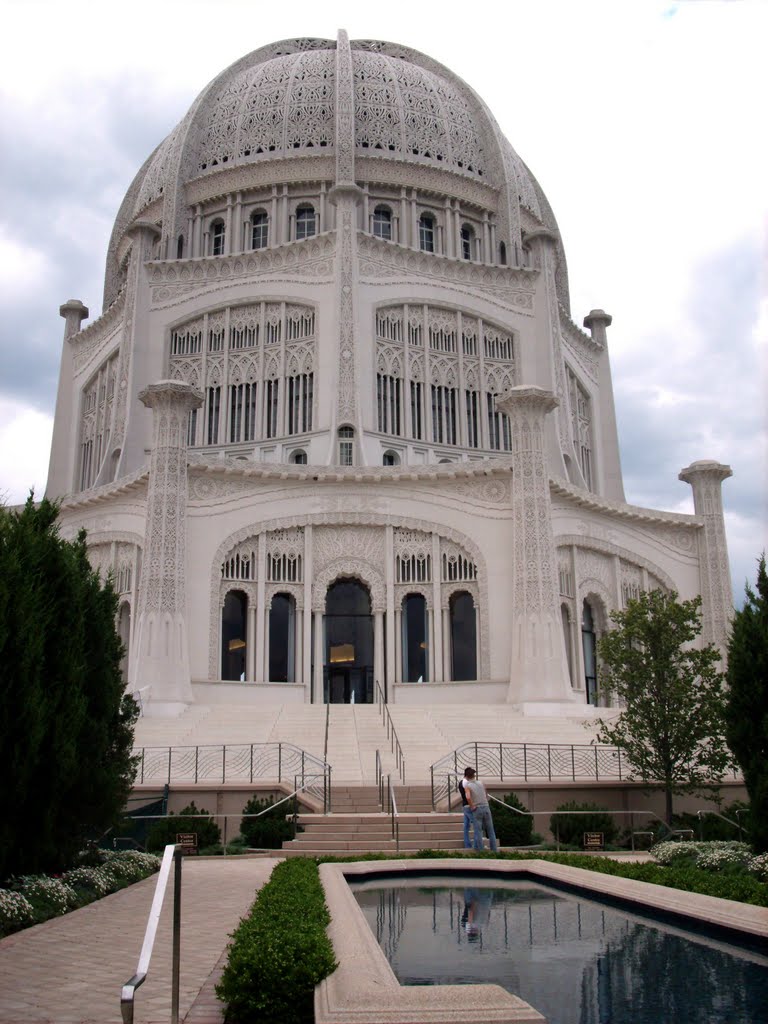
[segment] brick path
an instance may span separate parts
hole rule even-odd
[[[0,1024],[120,1024],[120,988],[135,971],[157,879],[157,875],[71,913],[0,940]],[[228,937],[252,903],[256,890],[267,880],[277,860],[238,856],[227,858],[185,858],[183,865],[181,962],[179,1010],[181,1020],[193,1024],[218,1024],[223,1018],[213,991],[213,984],[221,968]],[[172,880],[170,876],[148,979],[135,993],[135,1024],[166,1024],[170,1019]]]

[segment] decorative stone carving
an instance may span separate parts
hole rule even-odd
[[[141,592],[135,656],[132,663],[132,682],[135,688],[149,686],[151,702],[159,713],[178,713],[192,700],[185,621],[186,601],[185,573],[186,545],[187,467],[184,453],[188,412],[202,403],[202,396],[185,383],[162,381],[145,389],[139,396],[143,403],[153,410],[153,436],[146,526],[144,576]]]
[[[553,395],[541,388],[520,386],[512,389],[498,404],[498,408],[509,416],[511,422],[513,483],[512,504],[512,536],[514,594],[512,624],[513,650],[508,702],[513,703],[532,701],[567,701],[573,699],[564,647],[558,602],[557,565],[554,543],[548,479],[545,456],[545,417],[557,404]]]

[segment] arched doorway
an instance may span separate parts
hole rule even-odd
[[[402,601],[402,650],[403,656],[402,677],[404,682],[419,682],[428,679],[428,650],[427,609],[425,597],[420,594],[408,594]]]
[[[325,632],[324,697],[325,703],[369,703],[373,701],[374,635],[370,595],[367,589],[358,579],[338,579],[327,590],[324,622]]]
[[[269,682],[293,682],[295,678],[295,601],[292,595],[278,592],[272,599],[269,616]]]
[[[247,642],[247,596],[243,591],[233,590],[226,593],[222,615],[222,680],[237,681],[245,681]]]

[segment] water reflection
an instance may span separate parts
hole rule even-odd
[[[510,882],[501,887],[426,886],[384,889],[380,881],[352,888],[401,984],[443,984],[494,982],[521,996],[544,1015],[550,1024],[638,1024],[768,1024],[768,958],[697,936],[686,936],[677,929],[646,922],[589,900],[567,897],[530,882]]]

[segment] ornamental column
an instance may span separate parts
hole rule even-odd
[[[153,440],[151,453],[144,551],[137,632],[131,683],[133,689],[149,688],[147,714],[178,715],[193,701],[186,629],[186,543],[187,479],[186,440],[189,411],[202,406],[203,397],[191,385],[178,381],[163,380],[140,391],[139,398],[153,413]]]
[[[75,412],[75,397],[73,385],[74,363],[72,341],[81,329],[82,321],[89,316],[89,309],[78,299],[70,299],[60,307],[59,313],[65,320],[65,326],[54,421],[59,429],[53,433],[46,490],[46,496],[55,499],[77,488],[74,476],[78,464],[77,457],[79,450],[77,434],[80,425]]]
[[[355,440],[359,452],[361,426],[358,402],[358,386],[356,360],[356,313],[355,290],[357,278],[357,233],[358,207],[363,197],[363,190],[355,183],[354,110],[354,89],[352,55],[347,33],[339,30],[336,49],[335,120],[336,181],[328,195],[330,202],[336,206],[336,223],[337,241],[336,274],[337,284],[336,307],[338,330],[335,430],[341,424],[354,425],[356,432]]]
[[[518,386],[512,388],[498,403],[498,409],[510,417],[512,437],[513,582],[512,649],[510,680],[506,701],[513,704],[536,702],[572,702],[574,698],[570,684],[561,621],[558,607],[557,564],[553,533],[549,483],[545,453],[545,417],[558,405],[553,393],[536,386]]]
[[[695,462],[680,472],[679,479],[690,484],[693,494],[695,514],[703,519],[704,527],[700,532],[698,545],[702,604],[702,639],[718,646],[725,660],[731,619],[733,614],[733,598],[725,530],[721,487],[722,481],[732,476],[731,467],[714,461],[702,460]]]

